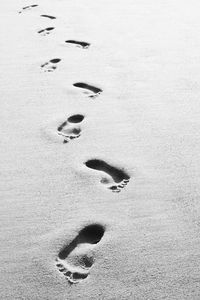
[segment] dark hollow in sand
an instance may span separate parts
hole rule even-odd
[[[71,40],[66,40],[65,43],[68,43],[78,45],[82,47],[83,48],[88,48],[90,45],[90,43],[85,42],[81,41]]]
[[[78,114],[70,116],[67,120],[71,123],[79,123],[83,121],[84,117],[83,115]]]
[[[67,121],[63,122],[57,129],[59,131],[60,131],[67,125]]]
[[[55,63],[55,64],[60,62],[62,60],[58,58],[54,58],[56,59],[51,59],[50,61],[51,63]]]
[[[103,91],[101,89],[96,87],[82,82],[77,82],[79,83],[74,83],[73,86],[80,88],[86,89],[91,91],[96,94],[100,93],[101,92]]]
[[[123,180],[129,180],[130,178],[131,177],[122,170],[112,166],[105,162],[105,161],[97,159],[93,159],[88,161],[84,164],[89,168],[101,171],[103,171],[111,176],[116,183],[118,183],[122,181]]]
[[[32,8],[39,6],[36,4],[32,5],[23,7],[23,10],[33,7]]]
[[[46,17],[50,19],[56,19],[56,17],[48,15],[41,15],[41,17]]]
[[[44,29],[38,31],[38,33],[41,33],[46,31],[50,31],[56,28],[54,27],[48,27]]]
[[[54,29],[54,27],[47,27],[46,30],[49,31],[50,31]]]
[[[105,229],[102,225],[98,224],[93,224],[87,226],[82,229],[74,240],[67,246],[62,249],[59,254],[58,257],[63,260],[64,259],[76,248],[78,244],[84,243],[97,244],[102,238],[104,234],[105,230]]]

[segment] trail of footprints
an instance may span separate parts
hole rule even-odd
[[[90,224],[81,229],[75,238],[61,249],[56,259],[56,266],[58,270],[71,284],[78,283],[87,278],[95,261],[95,249],[103,237],[105,232],[105,227],[100,224]],[[100,182],[104,185],[111,191],[115,193],[118,193],[129,183],[130,177],[125,170],[113,166],[102,160],[96,158],[88,160],[84,164],[86,167],[102,175]],[[70,116],[57,127],[56,132],[63,140],[63,144],[67,143],[71,140],[79,138],[81,135],[81,124],[84,120],[85,116],[81,114],[75,114]],[[94,99],[102,93],[102,89],[86,82],[77,82],[72,85],[76,88],[79,89],[90,98]],[[41,69],[45,72],[52,72],[56,70],[62,58],[53,58],[41,65]],[[90,43],[83,41],[68,39],[64,43],[83,49],[87,49],[90,47]],[[55,28],[53,25],[37,31],[42,36],[48,36]],[[31,10],[39,6],[38,4],[34,4],[23,7],[20,13]],[[40,14],[41,17],[51,20],[56,20],[55,16],[44,14]]]

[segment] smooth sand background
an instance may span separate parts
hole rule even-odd
[[[1,256],[2,278],[1,299],[141,299],[196,300],[200,298],[200,240],[199,235],[200,195],[200,34],[199,1],[122,0],[114,1],[75,0],[27,1],[1,0],[0,6],[1,71],[0,79],[1,91],[0,109],[1,137],[1,189],[2,193],[1,208]],[[97,222],[105,226],[106,230],[101,242],[97,244],[94,252],[95,262],[87,279],[71,287],[66,279],[56,268],[55,261],[61,248],[69,243],[85,225]],[[131,177],[129,184],[119,193],[113,193],[100,183],[102,173],[87,168],[83,163],[92,158],[102,159],[114,166],[125,169]],[[65,145],[57,139],[55,124],[78,112],[85,116],[81,137]],[[72,84],[79,81],[88,82],[103,89],[103,93],[95,99],[90,99]],[[44,73],[40,65],[55,57],[63,59],[53,73]],[[64,44],[65,39],[83,40],[91,43],[91,47],[86,50]],[[40,36],[37,31],[48,26],[55,26],[55,30],[48,36]],[[22,7],[31,4],[40,4],[37,8],[18,14]],[[40,18],[41,13],[56,16],[56,21]]]

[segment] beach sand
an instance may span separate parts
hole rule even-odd
[[[185,300],[200,300],[200,238],[199,234],[200,198],[200,36],[199,1],[173,0],[164,1],[156,0],[97,1],[91,0],[15,0],[1,0],[0,6],[1,16],[1,73],[0,77],[1,93],[0,107],[1,141],[1,260],[2,277],[0,299],[40,299],[44,300],[83,299]]]

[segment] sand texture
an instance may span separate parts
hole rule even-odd
[[[0,0],[0,10],[1,70],[0,74],[1,95],[0,99],[1,149],[1,214],[1,281],[0,300],[97,300],[187,300],[200,300],[200,294],[200,2],[196,0],[40,0]]]

